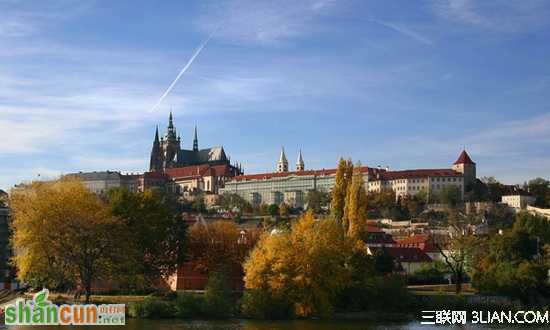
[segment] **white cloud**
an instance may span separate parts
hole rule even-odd
[[[107,155],[103,155],[95,153],[97,154],[79,155],[75,155],[74,157],[70,157],[69,161],[74,165],[72,166],[80,171],[91,171],[114,170],[125,172],[134,172],[143,171],[147,164],[147,156],[139,157],[127,157],[120,155],[114,158]]]
[[[545,150],[550,150],[550,113],[524,119],[494,123],[487,123],[485,128],[481,128],[476,132],[468,129],[463,135],[445,136],[419,136],[408,138],[404,144],[402,139],[384,142],[382,146],[375,151],[375,158],[384,161],[396,159],[405,159],[413,163],[420,164],[424,163],[428,166],[433,166],[433,161],[444,159],[453,161],[462,147],[466,148],[478,165],[478,176],[493,176],[510,183],[520,183],[525,180],[538,176],[550,178],[549,168],[550,156]],[[420,148],[411,148],[407,146],[423,146]],[[395,164],[402,168],[402,164]],[[446,162],[439,165],[445,166]]]
[[[403,25],[379,20],[371,20],[374,22],[393,30],[403,35],[411,38],[421,43],[428,45],[433,45],[433,41],[427,37],[424,36],[419,33],[412,30],[412,29],[408,28]]]
[[[12,19],[0,20],[0,36],[7,37],[20,37],[29,35],[35,31],[34,26],[27,22]]]
[[[302,35],[309,31],[309,25],[314,18],[327,10],[334,5],[335,1],[324,0],[284,1],[271,1],[237,0],[211,3],[205,7],[206,14],[197,21],[197,25],[200,30],[206,33],[210,32],[221,23],[221,27],[215,37],[231,41],[264,44],[278,43],[286,39]]]
[[[490,1],[478,0],[448,0],[444,1],[434,0],[432,4],[433,9],[437,16],[457,23],[489,30],[501,32],[516,32],[521,31],[535,27],[548,24],[549,20],[549,9],[545,0],[523,0],[519,1],[497,0]]]

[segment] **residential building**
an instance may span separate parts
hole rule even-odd
[[[516,210],[520,210],[524,209],[528,206],[532,205],[535,201],[535,197],[525,194],[517,193],[519,194],[507,195],[503,195],[501,199],[501,202]]]
[[[363,238],[363,241],[367,247],[392,247],[396,246],[396,242],[393,240],[392,235],[386,233],[380,228],[376,226],[372,226],[367,224],[366,229],[366,237]]]
[[[437,243],[433,235],[418,234],[416,235],[412,235],[408,237],[396,241],[396,246],[403,248],[417,248],[428,255],[432,260],[442,260],[443,258],[441,252],[438,247],[438,242],[441,242],[441,248],[444,249],[444,245],[446,245],[446,241],[445,237],[439,238]],[[443,246],[443,241],[445,243]]]
[[[439,193],[446,187],[452,186],[457,188],[463,199],[466,185],[475,181],[476,169],[476,165],[464,149],[450,169],[423,169],[392,171],[387,170],[377,172],[377,175],[369,179],[367,186],[368,192],[379,192],[386,189],[390,189],[394,191],[397,198],[416,195],[422,192],[429,198]]]
[[[367,253],[370,255],[375,255],[382,252],[382,250],[393,258],[395,265],[395,271],[407,275],[412,275],[425,265],[432,262],[432,259],[424,252],[418,248],[396,247],[367,247]]]
[[[129,175],[114,171],[101,171],[97,172],[85,172],[71,173],[64,176],[67,177],[79,179],[88,190],[96,194],[102,194],[113,188],[123,187],[133,192],[138,191],[139,184],[138,175]]]

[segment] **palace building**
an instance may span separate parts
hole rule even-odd
[[[283,202],[294,207],[304,207],[307,193],[314,190],[330,192],[335,183],[336,169],[306,170],[301,150],[298,156],[295,171],[288,171],[288,161],[282,148],[276,167],[276,172],[259,174],[239,175],[234,177],[225,183],[225,187],[220,189],[218,193],[231,193],[238,194],[253,205],[266,204],[279,204]],[[379,192],[385,189],[390,189],[394,191],[397,199],[407,196],[413,196],[422,191],[426,193],[428,197],[435,195],[442,191],[444,187],[453,186],[457,188],[463,199],[466,186],[476,180],[476,165],[464,149],[451,168],[443,169],[424,169],[393,171],[388,169],[376,168],[365,166],[360,168],[368,192]]]

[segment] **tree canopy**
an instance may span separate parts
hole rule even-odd
[[[550,229],[547,219],[524,212],[516,215],[513,227],[504,231],[502,235],[494,235],[489,241],[485,254],[478,258],[473,271],[473,285],[482,292],[493,294],[503,294],[520,299],[525,303],[535,304],[540,296],[550,296],[550,287],[547,282],[547,275],[550,266],[548,262],[550,250]]]
[[[292,224],[290,231],[281,232],[271,235],[265,234],[251,253],[244,266],[245,270],[245,285],[248,290],[263,292],[274,301],[284,301],[291,306],[292,312],[297,316],[326,315],[331,313],[338,298],[338,294],[343,290],[351,273],[346,266],[346,260],[350,250],[349,241],[345,239],[343,228],[336,220],[315,221],[312,213],[308,212]]]
[[[94,281],[107,278],[111,275],[116,265],[124,259],[128,253],[128,236],[123,225],[96,196],[86,190],[78,180],[62,180],[48,183],[34,183],[12,194],[11,206],[13,213],[13,232],[12,245],[17,252],[13,260],[18,269],[18,277],[20,281],[40,286],[44,285],[55,288],[72,287],[82,285],[88,302]]]
[[[162,276],[168,275],[174,272],[177,266],[185,260],[185,247],[186,227],[184,222],[173,207],[169,200],[152,191],[134,193],[122,188],[117,188],[109,191],[107,195],[107,199],[110,212],[120,220],[126,232],[131,236],[126,249],[131,252],[126,256],[125,261],[121,266],[125,270],[120,272],[123,282],[135,288],[147,287],[156,282]]]

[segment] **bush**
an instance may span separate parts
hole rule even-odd
[[[291,303],[282,299],[274,298],[267,290],[255,289],[246,290],[241,301],[241,313],[246,317],[258,319],[285,319],[293,316],[293,308]]]
[[[351,311],[379,310],[388,311],[401,311],[408,308],[412,302],[411,297],[406,287],[404,279],[400,276],[394,275],[386,276],[373,276],[366,278],[364,282],[358,283],[347,288],[342,295],[339,306],[340,310]]]
[[[182,293],[177,296],[175,303],[175,316],[179,318],[190,318],[204,315],[204,297],[200,295],[188,293]]]
[[[162,290],[160,291],[156,291],[150,294],[150,296],[159,298],[167,300],[174,300],[178,297],[177,292],[173,291]]]
[[[230,290],[228,288],[223,273],[212,272],[209,276],[204,295],[204,313],[210,317],[224,317],[231,316],[233,311],[233,307]]]
[[[173,317],[175,312],[173,304],[164,300],[160,299],[156,297],[147,297],[142,301],[134,304],[130,306],[129,313],[131,317],[142,318],[168,318]]]
[[[408,284],[420,285],[431,284],[444,284],[448,283],[448,279],[445,276],[450,273],[446,265],[439,261],[434,261],[436,262],[429,263],[423,266],[419,269],[411,276],[408,277]]]
[[[385,310],[401,310],[407,307],[411,301],[411,298],[406,286],[404,279],[400,276],[396,275],[389,275],[391,276],[377,277],[373,277],[370,282],[369,291],[370,300],[377,306],[381,307]]]

